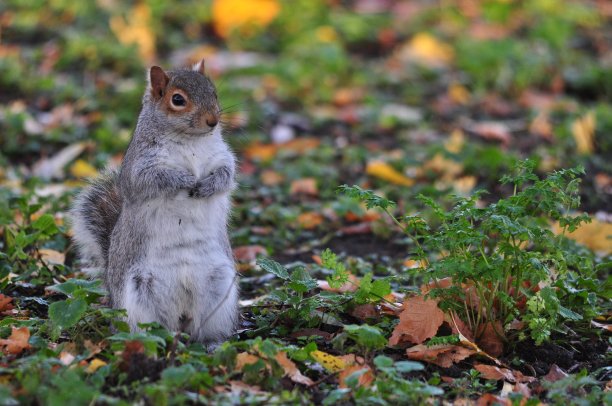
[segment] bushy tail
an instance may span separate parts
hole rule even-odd
[[[77,248],[79,257],[83,263],[85,272],[91,276],[95,276],[103,271],[106,267],[111,234],[119,216],[122,204],[117,181],[118,175],[117,171],[107,171],[94,180],[76,196],[70,214],[73,230],[73,240]]]

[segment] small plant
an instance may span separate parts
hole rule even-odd
[[[357,187],[342,186],[339,191],[365,202],[368,207],[380,207],[411,238],[415,246],[414,256],[423,263],[422,273],[424,280],[431,288],[428,295],[439,300],[439,307],[462,320],[477,338],[489,328],[505,340],[505,332],[512,323],[526,324],[533,339],[539,344],[548,339],[552,330],[560,329],[563,320],[581,320],[582,316],[563,305],[565,296],[569,294],[568,281],[579,275],[588,277],[595,271],[589,260],[579,264],[571,261],[572,253],[564,248],[564,233],[574,231],[581,223],[590,221],[587,215],[571,216],[571,211],[579,206],[580,200],[578,194],[579,176],[584,173],[582,168],[559,170],[540,180],[533,172],[535,165],[532,161],[524,161],[518,165],[514,174],[502,178],[501,183],[513,185],[513,194],[486,207],[480,207],[479,199],[483,191],[468,198],[456,198],[448,211],[428,197],[419,195],[420,201],[430,208],[438,225],[434,230],[422,216],[395,217],[390,210],[394,203]],[[558,236],[550,230],[550,222],[557,222],[562,231]],[[442,253],[437,258],[433,253]]]

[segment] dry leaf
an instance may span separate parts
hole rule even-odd
[[[274,186],[279,184],[284,181],[284,176],[281,174],[275,171],[267,169],[267,170],[262,171],[261,175],[260,176],[262,183],[267,186]]]
[[[349,274],[349,281],[343,285],[338,288],[330,288],[328,281],[318,280],[317,283],[319,288],[323,290],[338,293],[353,292],[357,290],[359,286],[359,278],[352,274]]]
[[[6,312],[8,312],[14,309],[14,307],[12,304],[13,298],[9,296],[6,296],[2,294],[0,294],[0,314],[2,314]]]
[[[406,298],[403,305],[403,309],[399,316],[400,322],[395,328],[389,341],[389,345],[393,346],[406,341],[417,344],[419,344],[436,334],[438,329],[444,320],[444,312],[437,307],[437,300],[425,299],[421,296]]]
[[[579,153],[584,154],[591,154],[594,150],[594,137],[596,125],[596,119],[593,111],[587,113],[573,122],[571,127],[573,136]]]
[[[323,351],[315,350],[310,353],[310,356],[316,361],[324,367],[324,369],[331,373],[339,372],[347,368],[347,362],[340,358],[324,352]]]
[[[555,364],[551,364],[549,372],[542,378],[545,380],[551,382],[555,382],[562,379],[567,378],[568,374]]]
[[[594,321],[591,321],[591,325],[597,328],[600,328],[609,332],[612,332],[612,324],[605,324]],[[1,305],[0,307],[1,309]]]
[[[447,182],[452,182],[456,177],[462,173],[463,169],[463,165],[453,160],[444,158],[443,155],[438,153],[431,159],[425,163],[422,168],[426,171],[430,170],[440,175],[438,179]]]
[[[305,385],[313,385],[314,383],[311,379],[303,375],[297,367],[294,362],[287,357],[286,353],[281,351],[276,354],[275,359],[283,369],[286,375],[294,382]]]
[[[460,334],[464,337],[469,341],[474,343],[474,334],[468,326],[455,312],[451,314],[445,314],[445,320],[449,325],[453,334]]]
[[[299,214],[296,220],[297,225],[301,228],[308,230],[314,229],[323,223],[323,217],[320,213],[316,212],[307,212]]]
[[[254,262],[258,255],[266,255],[267,253],[266,248],[260,245],[250,245],[246,246],[241,246],[233,248],[233,254],[235,259],[240,262]]]
[[[106,365],[107,365],[107,363],[97,358],[96,358],[92,360],[88,366],[85,371],[88,373],[93,373],[100,368]]]
[[[519,371],[512,370],[505,368],[483,364],[475,364],[474,368],[479,371],[484,379],[499,380],[506,380],[513,383],[520,382],[532,382],[537,379],[534,377],[524,375]]]
[[[74,355],[67,351],[62,351],[60,354],[59,359],[61,364],[65,366],[67,366],[71,364],[74,361],[75,357]]]
[[[291,182],[290,189],[290,195],[304,194],[302,195],[317,196],[318,192],[317,182],[315,178],[304,178],[302,179],[298,179]]]
[[[410,60],[413,60],[425,65],[435,67],[445,66],[452,62],[454,58],[454,51],[451,46],[439,40],[433,36],[427,33],[418,33],[400,50],[400,54]]]
[[[508,145],[510,142],[512,137],[509,128],[505,124],[497,122],[484,122],[480,123],[476,123],[468,129],[473,132],[477,135],[486,140],[498,141],[504,145]]]
[[[504,343],[504,331],[500,321],[493,322],[488,322],[479,326],[476,332],[477,342],[480,348],[493,357],[498,357],[503,353]]]
[[[380,312],[376,305],[370,303],[368,304],[357,305],[351,310],[350,315],[364,321],[370,319],[375,319],[380,316]]]
[[[387,163],[380,161],[372,161],[367,164],[366,171],[367,174],[381,179],[398,185],[407,186],[411,186],[415,184],[414,180],[407,177],[400,173]]]
[[[567,237],[576,241],[586,246],[592,250],[608,254],[612,253],[612,223],[607,223],[601,222],[596,219],[592,219],[590,223],[583,224],[572,233],[566,233]],[[563,231],[559,224],[555,223],[552,229],[555,234],[561,234]]]
[[[156,46],[155,32],[153,31],[151,9],[145,2],[138,2],[131,10],[126,21],[123,17],[117,16],[111,17],[109,23],[111,30],[122,44],[136,44],[141,58],[146,61],[151,61],[155,58]]]
[[[280,6],[277,0],[215,0],[212,7],[212,16],[214,28],[218,35],[227,38],[233,30],[237,30],[241,35],[251,35],[254,31],[253,27],[264,27],[271,23],[280,11]]]
[[[32,171],[34,175],[46,180],[53,178],[64,178],[64,167],[82,153],[85,149],[87,144],[83,142],[78,143],[72,144],[64,148],[51,157],[43,159],[35,164]]]
[[[468,103],[470,99],[470,93],[465,87],[460,84],[456,83],[452,83],[449,87],[447,91],[448,97],[455,103],[464,105]]]
[[[54,264],[63,265],[65,261],[65,254],[55,250],[49,249],[39,249],[38,251],[40,255],[41,259],[47,263]]]
[[[291,333],[291,337],[295,338],[306,337],[318,336],[322,337],[326,341],[331,339],[333,336],[332,334],[315,328],[305,328],[307,329],[302,329]]]
[[[444,368],[449,368],[453,364],[461,361],[476,353],[477,351],[456,345],[444,344],[446,345],[440,345],[428,346],[421,344],[408,348],[406,351],[408,358],[413,360],[422,361],[435,364]]]
[[[241,352],[243,353],[238,353],[236,357],[236,363],[235,370],[240,371],[244,368],[244,366],[253,364],[257,362],[257,361],[261,358],[257,356],[246,352]]]
[[[539,136],[547,140],[552,140],[553,132],[553,128],[550,122],[548,114],[546,111],[542,111],[537,115],[531,123],[529,127],[530,132]]]
[[[449,152],[456,154],[461,152],[465,144],[465,137],[463,131],[459,129],[452,130],[452,132],[448,140],[444,144],[445,149]]]
[[[277,150],[277,145],[271,144],[265,144],[258,142],[254,142],[247,147],[244,152],[245,157],[252,160],[267,161],[271,160],[276,154]]]
[[[30,348],[29,342],[30,334],[29,329],[26,327],[15,328],[13,325],[11,335],[6,339],[0,339],[0,345],[4,354],[8,354],[17,355],[26,350]]]
[[[476,402],[476,406],[510,406],[513,404],[511,400],[491,393],[484,393]]]
[[[477,180],[475,176],[463,176],[453,181],[453,187],[458,194],[464,196],[468,196],[475,186],[476,186]]]
[[[87,162],[81,159],[79,159],[72,164],[70,168],[70,172],[74,177],[79,178],[88,178],[95,177],[99,174],[96,168]]]
[[[347,388],[346,379],[352,374],[358,371],[364,370],[367,371],[363,373],[358,377],[357,388],[362,386],[366,387],[370,387],[375,378],[370,367],[366,365],[352,365],[341,371],[338,377],[339,383],[339,388]]]

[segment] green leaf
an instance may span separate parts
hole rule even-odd
[[[275,261],[268,258],[259,258],[256,263],[263,269],[267,272],[271,273],[285,280],[289,280],[289,274],[287,270],[282,265]]]
[[[196,370],[193,366],[189,364],[185,364],[178,367],[170,367],[165,369],[161,374],[162,380],[172,388],[180,387],[184,385],[189,382],[190,378],[196,374]]]
[[[326,278],[331,288],[338,289],[349,281],[349,273],[344,265],[344,264],[338,262],[336,255],[331,250],[327,249],[323,251],[321,257],[323,266],[333,271],[333,274],[329,277]]]
[[[76,299],[70,299],[53,303],[49,307],[49,318],[53,324],[61,329],[65,329],[74,326],[81,318],[87,310],[87,304],[85,300],[81,298]]]
[[[37,230],[46,235],[52,235],[58,232],[58,229],[55,223],[53,215],[48,214],[44,214],[41,216],[32,223],[32,227]]]
[[[559,306],[558,311],[561,316],[568,319],[576,321],[578,320],[582,320],[583,318],[581,315],[567,308],[560,305]]]
[[[384,348],[387,344],[387,340],[380,329],[366,324],[367,325],[345,325],[344,329],[350,337],[358,344],[369,349],[379,349]]]
[[[289,287],[298,293],[304,293],[313,289],[317,286],[317,282],[311,276],[305,268],[300,266],[293,270],[290,276],[290,280]]]

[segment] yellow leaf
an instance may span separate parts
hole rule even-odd
[[[70,173],[77,178],[81,178],[94,177],[98,175],[98,171],[92,165],[81,159],[79,159],[71,165],[70,169]]]
[[[252,35],[254,27],[264,27],[271,23],[280,11],[280,6],[277,0],[214,0],[212,8],[212,18],[215,32],[226,39],[233,30],[237,30],[243,35]]]
[[[107,363],[97,358],[94,358],[90,363],[86,369],[87,374],[88,373],[93,373],[100,368],[106,365],[107,365]]]
[[[65,254],[55,250],[49,249],[39,249],[39,253],[41,257],[41,259],[48,263],[55,264],[63,265],[65,261]]]
[[[572,133],[576,143],[578,151],[583,154],[589,154],[593,152],[594,148],[594,136],[596,125],[596,119],[593,112],[590,112],[572,122]]]
[[[460,129],[456,129],[452,131],[450,138],[444,143],[445,149],[450,152],[456,154],[462,151],[465,143],[465,137],[463,131]]]
[[[340,358],[324,352],[317,350],[310,353],[311,357],[325,368],[328,372],[333,373],[341,371],[346,369],[347,365],[345,361]]]
[[[474,188],[476,186],[477,180],[475,176],[465,176],[458,178],[453,181],[453,186],[455,190],[459,195],[463,196],[467,196]]]
[[[372,161],[367,164],[366,171],[367,174],[395,184],[406,186],[410,186],[414,185],[414,180],[406,177],[388,164],[384,162],[380,161]]]
[[[566,233],[567,237],[576,241],[586,246],[592,250],[606,254],[612,253],[612,223],[604,223],[592,218],[591,223],[587,223],[580,226],[578,229],[571,233]],[[560,235],[563,231],[557,222],[556,222],[553,226],[553,232]]]
[[[470,93],[465,87],[460,84],[456,83],[452,83],[449,87],[447,92],[450,99],[454,102],[458,104],[463,104],[463,105],[468,103],[470,98]]]
[[[152,19],[150,7],[145,2],[138,2],[131,10],[126,21],[123,17],[117,16],[112,16],[109,22],[111,30],[122,44],[136,44],[141,58],[146,61],[151,61],[155,58],[156,45],[155,34],[152,28]]]
[[[321,42],[328,43],[335,42],[338,38],[338,36],[336,32],[333,27],[329,26],[322,26],[316,29],[316,36],[319,41]]]
[[[454,51],[452,47],[427,33],[417,33],[410,41],[407,45],[406,52],[410,58],[429,66],[435,66],[446,65],[453,61],[454,57]]]

